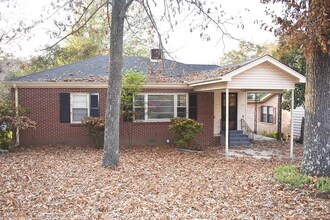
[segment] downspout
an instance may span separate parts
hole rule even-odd
[[[18,89],[15,83],[13,86],[14,90],[15,100],[15,112],[16,110],[15,115],[17,116],[19,115],[18,106]],[[20,129],[16,128],[16,142],[14,147],[17,147],[19,144],[19,130]]]

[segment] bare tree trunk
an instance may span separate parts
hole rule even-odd
[[[112,4],[112,8],[110,42],[110,70],[108,87],[107,92],[107,99],[105,121],[104,148],[102,166],[106,168],[113,165],[118,167],[119,161],[119,147],[120,105],[120,101],[122,86],[123,53],[123,42],[124,20],[125,14],[124,8],[126,1],[124,0],[114,0]]]
[[[330,56],[324,53],[319,48],[311,53],[308,62],[306,79],[307,83],[306,87],[305,112],[305,124],[304,147],[304,156],[302,164],[302,171],[306,174],[320,176],[330,176],[330,140],[329,136],[330,132],[330,76]]]

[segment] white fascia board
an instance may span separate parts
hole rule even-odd
[[[216,83],[225,82],[221,77],[220,79],[218,78],[216,79],[211,79],[199,81],[195,81],[195,82],[188,83],[188,85],[193,87],[198,86],[212,84]]]
[[[17,88],[107,88],[107,83],[101,82],[96,83],[78,82],[80,83],[74,82],[16,82],[13,81],[9,82],[4,82],[5,85],[12,87],[14,87],[15,84]]]
[[[141,87],[145,88],[154,89],[152,88],[159,89],[157,88],[166,89],[191,89],[191,87],[185,83],[148,83],[148,82],[146,83]]]
[[[12,81],[10,82],[4,82],[4,84],[10,87],[15,88],[13,87],[22,88],[107,88],[109,83],[105,82],[16,82]],[[165,88],[163,89],[169,88],[167,89],[173,88],[177,89],[181,88],[183,89],[187,89],[192,88],[187,85],[188,84],[182,83],[147,83],[143,85],[143,88]]]

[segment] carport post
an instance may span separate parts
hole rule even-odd
[[[293,118],[294,102],[294,89],[292,89],[291,92],[292,93],[291,96],[292,101],[291,106],[291,135],[290,139],[291,137],[290,144],[290,158],[292,159],[294,157],[293,152]]]
[[[226,88],[226,123],[225,121],[226,125],[225,142],[226,153],[226,157],[230,156],[229,155],[229,151],[228,147],[229,143],[229,90],[230,89]]]

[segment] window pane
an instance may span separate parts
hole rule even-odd
[[[135,113],[134,117],[135,115],[135,120],[145,120],[145,109],[143,108],[135,108]]]
[[[273,107],[268,107],[268,114],[271,114],[272,116],[273,112]]]
[[[149,110],[148,114],[148,118],[151,119],[167,119],[174,118],[174,112],[150,112]]]
[[[134,106],[140,106],[140,107],[144,106],[144,95],[136,95],[134,98]]]
[[[164,106],[165,105],[169,106],[167,105],[173,106],[174,102],[174,95],[149,95],[148,97],[148,101],[154,103]]]
[[[72,111],[73,111],[72,115],[73,117],[73,121],[76,122],[81,121],[86,117],[87,117],[88,110],[86,109],[88,108],[73,108]]]
[[[74,95],[72,96],[73,98],[73,108],[87,108],[87,100],[88,96],[86,95]]]
[[[269,123],[273,123],[273,115],[268,115],[268,121]]]
[[[237,101],[236,94],[229,94],[229,106],[231,107],[235,107],[237,105]]]
[[[151,119],[160,119],[173,118],[174,116],[174,95],[149,95],[148,98],[148,118]]]
[[[172,99],[172,101],[162,100],[150,100],[149,99],[148,104],[149,109],[161,107],[172,107],[172,108],[174,107],[174,103]]]
[[[263,122],[267,122],[267,114],[262,114],[261,122],[262,121]]]
[[[177,105],[181,107],[186,107],[186,95],[178,95],[177,97],[178,101]]]
[[[177,107],[177,117],[186,117],[186,108],[179,107],[178,109]]]
[[[266,106],[262,106],[262,114],[267,114],[267,107]]]

